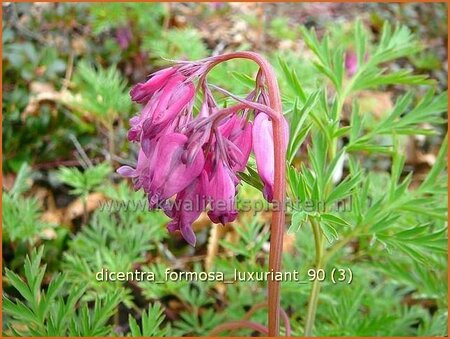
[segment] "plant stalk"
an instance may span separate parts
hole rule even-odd
[[[239,321],[231,321],[224,324],[219,325],[212,330],[208,335],[209,336],[216,336],[221,332],[228,330],[232,331],[244,328],[249,328],[259,332],[264,335],[267,335],[268,333],[267,329],[264,326],[254,322],[246,320],[241,320]]]
[[[308,304],[308,308],[307,313],[305,324],[304,336],[307,337],[311,336],[314,324],[317,309],[318,299],[320,291],[320,286],[321,282],[316,278],[313,282],[312,288]],[[318,223],[315,219],[311,217],[310,220],[313,230],[314,238],[316,246],[316,272],[324,267],[323,255],[324,253],[324,237],[321,232],[320,227]]]
[[[222,62],[233,59],[239,58],[251,60],[258,64],[266,80],[269,97],[269,105],[273,113],[267,112],[272,120],[274,144],[274,193],[273,202],[274,208],[272,212],[271,235],[270,241],[269,264],[269,271],[273,272],[277,272],[281,271],[282,252],[285,222],[285,207],[286,185],[285,175],[286,171],[286,154],[284,145],[288,140],[284,140],[283,125],[283,118],[281,98],[275,72],[270,64],[263,57],[256,53],[244,51],[226,54],[217,58],[210,66],[209,69]],[[280,282],[268,280],[268,336],[279,336],[280,320]]]
[[[324,269],[328,260],[335,251],[330,251],[329,253],[325,253],[325,239],[323,235],[318,221],[312,217],[309,218],[313,231],[316,253],[316,264],[315,266],[316,272],[321,269]],[[311,336],[314,325],[316,315],[321,283],[317,278],[313,282],[312,288],[308,304],[307,317],[306,315],[304,335],[307,337]],[[334,119],[339,120],[344,104],[344,100],[352,90],[355,78],[352,78],[349,84],[345,87],[343,91],[337,90],[338,94],[338,105]],[[328,158],[330,162],[335,158],[337,150],[337,139],[333,137],[330,141],[330,146],[328,152]],[[329,194],[333,188],[333,184],[331,181],[325,188],[326,194]],[[345,241],[334,249],[337,250],[346,244]]]

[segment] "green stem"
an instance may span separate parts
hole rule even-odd
[[[305,327],[304,336],[308,337],[312,335],[312,332],[314,324],[317,309],[318,299],[320,291],[320,283],[319,279],[315,279],[313,282],[312,288],[308,304],[307,314],[305,323]],[[316,272],[324,267],[323,257],[324,247],[324,238],[321,232],[320,227],[316,220],[313,218],[309,218],[313,229],[314,238],[316,246],[316,266]]]
[[[312,227],[315,245],[316,257],[315,256],[316,264],[317,266],[318,260],[322,255],[321,242],[321,231],[319,226],[318,228],[317,222],[312,218],[310,218],[311,225]]]
[[[320,225],[316,221],[311,218],[311,223],[313,226],[313,231],[316,244],[316,268],[316,272],[320,269],[324,269],[331,258],[334,254],[344,247],[356,236],[360,234],[358,226],[346,236],[332,246],[330,249],[326,250],[324,248],[324,238],[322,234],[320,240],[319,245],[316,239],[317,229],[320,233]],[[313,283],[312,289],[308,305],[307,318],[306,316],[305,329],[304,336],[307,337],[311,336],[316,314],[319,294],[320,292],[320,281],[316,278]],[[318,245],[320,250],[317,250]]]
[[[316,315],[321,283],[317,278],[313,282],[312,288],[308,304],[307,314],[305,322],[305,328],[304,335],[307,337],[311,336],[314,325]],[[328,255],[325,255],[325,243],[323,234],[322,234],[320,226],[316,219],[309,217],[313,231],[316,253],[316,272],[319,270],[324,268],[329,257]],[[338,91],[338,105],[335,118],[334,119],[339,120],[343,107],[345,98],[351,90],[353,84],[352,82],[342,91]],[[328,150],[328,158],[330,162],[335,158],[337,150],[337,138],[330,138],[330,146]],[[325,189],[325,194],[328,195],[333,188],[333,183],[330,183]]]

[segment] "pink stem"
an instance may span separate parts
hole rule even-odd
[[[276,114],[271,115],[274,135],[274,194],[273,203],[277,206],[272,213],[271,236],[270,242],[269,265],[269,270],[275,272],[281,271],[281,265],[285,217],[285,197],[286,193],[285,178],[286,166],[284,145],[283,120],[282,106],[279,89],[274,71],[270,64],[261,56],[258,53],[242,51],[244,52],[236,52],[216,57],[210,65],[209,69],[220,63],[231,59],[240,58],[252,60],[258,64],[263,73],[266,80],[269,96],[269,103],[270,107]],[[268,299],[269,313],[268,318],[269,336],[279,336],[280,318],[280,282],[269,280],[268,285]]]
[[[264,302],[255,305],[244,315],[243,320],[247,320],[260,309],[267,307],[269,305],[268,304]],[[281,316],[283,319],[285,327],[286,334],[287,338],[291,336],[291,329],[290,325],[289,318],[286,312],[280,307]]]
[[[259,332],[265,335],[269,334],[268,333],[267,328],[262,325],[259,324],[251,321],[245,320],[241,320],[239,321],[231,321],[224,324],[222,324],[214,328],[209,334],[210,337],[215,336],[221,332],[225,331],[226,330],[235,330],[243,328],[250,328]]]

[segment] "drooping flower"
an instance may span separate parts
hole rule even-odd
[[[130,120],[131,128],[128,135],[129,141],[138,141],[144,129],[146,138],[152,138],[158,135],[168,126],[172,123],[175,119],[184,109],[188,109],[194,98],[195,91],[193,83],[186,80],[184,76],[178,73],[170,71],[172,77],[168,79],[164,78],[157,82],[159,88],[154,92],[155,87],[151,85],[148,89],[149,93],[153,93],[151,97],[148,101],[144,100],[147,96],[143,88],[139,90],[143,92],[134,91],[137,103],[141,99],[146,103],[140,115]],[[133,96],[133,88],[131,96]],[[149,82],[153,79],[152,77]]]
[[[191,184],[178,194],[172,208],[165,213],[173,219],[167,226],[167,229],[171,232],[180,231],[183,237],[190,245],[195,246],[196,241],[196,237],[192,229],[192,224],[200,215],[206,207],[206,194],[208,182],[206,171],[203,171]]]
[[[268,115],[261,112],[257,114],[254,122],[253,131],[253,150],[255,154],[255,157],[258,173],[264,184],[263,195],[271,203],[273,199],[274,187],[274,143],[272,123]],[[287,142],[289,138],[288,134],[289,130],[286,120],[283,120],[284,126],[283,130],[284,132],[284,142],[283,149],[287,149]]]
[[[163,69],[157,72],[155,72],[151,78],[145,82],[136,84],[131,90],[130,93],[132,100],[138,103],[142,104],[146,104],[156,91],[160,89],[168,82],[172,75],[176,72],[176,68],[171,67],[169,68]]]
[[[130,120],[128,139],[140,145],[136,169],[126,165],[118,169],[119,174],[133,179],[135,189],[143,189],[147,196],[150,209],[162,208],[172,220],[167,226],[170,232],[180,231],[184,239],[194,247],[196,238],[192,230],[192,224],[209,205],[208,216],[212,222],[225,224],[234,221],[238,215],[235,204],[235,198],[240,182],[237,173],[245,170],[252,148],[255,154],[258,171],[265,185],[264,195],[270,202],[273,198],[274,170],[273,139],[271,122],[269,116],[250,105],[240,104],[225,108],[219,107],[206,80],[206,74],[221,56],[204,59],[197,62],[181,62],[172,67],[157,72],[148,80],[133,87],[130,93],[132,100],[143,105],[141,113]],[[245,97],[246,102],[257,102],[261,105],[267,105],[268,95],[263,82],[264,78],[258,75],[256,88]],[[196,91],[202,91],[202,100],[198,113],[194,114],[194,104]]]
[[[159,141],[155,155],[149,166],[153,168],[153,172],[149,182],[143,187],[148,196],[150,207],[154,207],[159,203],[171,197],[186,188],[193,180],[199,176],[203,168],[204,162],[204,157],[203,153],[199,152],[192,163],[188,164],[182,160],[182,156],[184,152],[186,143],[188,138],[185,135],[177,133],[173,133],[162,136]]]
[[[240,172],[244,170],[248,161],[252,147],[252,124],[245,119],[235,115],[226,123],[218,128],[225,139],[228,155],[229,153],[231,169],[235,171]]]
[[[238,181],[235,175],[222,163],[218,163],[214,170],[208,186],[208,197],[211,204],[211,210],[207,213],[212,222],[217,223],[221,223],[224,225],[235,220],[238,214],[235,208],[235,197],[236,191],[235,187]]]

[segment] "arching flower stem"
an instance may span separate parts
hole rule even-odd
[[[251,60],[258,64],[266,82],[269,96],[269,104],[270,110],[265,112],[271,117],[273,126],[274,148],[274,192],[273,203],[278,207],[273,210],[272,215],[269,260],[269,270],[275,272],[281,271],[281,267],[283,240],[285,223],[285,200],[286,192],[285,179],[286,167],[284,143],[285,143],[283,129],[283,117],[281,99],[278,85],[275,73],[272,67],[263,57],[256,53],[243,51],[231,53],[221,56],[215,58],[214,62],[209,64],[209,70],[219,63],[233,59],[246,59]],[[269,280],[268,285],[268,306],[269,310],[268,319],[268,336],[278,336],[280,324],[280,282]],[[258,104],[253,103],[253,107]],[[206,76],[207,72],[202,76]]]
[[[268,331],[266,327],[258,323],[246,320],[241,320],[237,321],[232,321],[219,325],[212,330],[212,331],[207,335],[211,337],[216,336],[220,333],[224,331],[229,330],[231,331],[240,329],[245,328],[249,328],[259,332],[264,335],[268,336]]]

